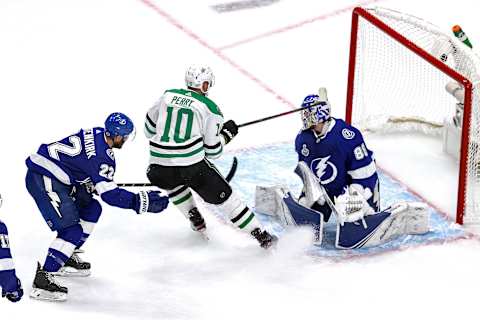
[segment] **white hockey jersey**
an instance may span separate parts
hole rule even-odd
[[[223,140],[220,135],[220,131],[223,125],[223,116],[217,105],[207,97],[190,90],[182,89],[173,89],[166,91],[157,103],[147,111],[144,131],[146,136],[150,139],[150,163],[166,166],[187,166],[201,161],[205,158],[218,158],[223,150]]]

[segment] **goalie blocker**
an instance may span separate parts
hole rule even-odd
[[[330,215],[333,211],[337,222],[335,247],[339,249],[352,249],[372,247],[380,245],[406,234],[423,234],[429,231],[429,217],[425,204],[416,202],[399,202],[379,212],[375,212],[366,208],[364,199],[352,189],[347,189],[345,193],[335,199],[334,209],[324,205],[314,207],[327,212],[322,212],[308,208],[304,204],[310,205],[314,203],[325,203],[319,184],[311,183],[315,179],[312,172],[300,169],[303,172],[301,176],[304,182],[304,189],[309,199],[302,199],[300,204],[286,188],[281,186],[266,187],[256,186],[255,205],[257,211],[275,217],[286,227],[301,225],[311,225],[314,231],[315,245],[321,245],[323,236],[324,215]]]

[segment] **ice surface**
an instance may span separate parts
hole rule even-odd
[[[1,192],[4,198],[0,216],[8,225],[17,270],[28,295],[37,260],[43,261],[52,236],[24,187],[24,159],[42,143],[56,140],[81,128],[101,125],[110,111],[126,112],[141,129],[146,111],[166,88],[183,86],[183,76],[187,63],[206,62],[213,68],[217,82],[210,95],[220,106],[227,119],[232,118],[239,123],[289,110],[300,102],[303,97],[321,86],[327,87],[335,116],[344,117],[350,18],[347,8],[357,5],[354,1],[332,1],[282,0],[272,6],[218,15],[208,7],[222,1],[112,0],[2,0],[0,4],[0,108]],[[409,249],[354,259],[335,260],[304,252],[310,249],[308,229],[285,234],[276,253],[264,252],[248,237],[230,228],[212,214],[205,214],[211,239],[208,244],[191,232],[183,216],[172,207],[160,215],[137,216],[132,212],[103,205],[104,213],[86,248],[85,258],[93,264],[92,278],[65,280],[70,290],[69,302],[62,304],[51,304],[25,299],[15,305],[0,299],[0,319],[223,319],[390,318],[394,319],[427,318],[451,319],[474,318],[477,313],[480,263],[480,243],[476,240],[446,240],[435,245],[417,245]],[[267,163],[261,160],[270,150],[287,146],[278,142],[292,141],[300,126],[298,118],[292,115],[242,129],[228,148],[231,156],[235,150],[254,148],[241,163],[234,185],[249,202],[255,185],[280,180],[294,183],[290,156]],[[380,5],[422,16],[446,30],[459,23],[475,45],[480,33],[476,7],[469,0],[425,2],[392,0],[375,2]],[[144,181],[148,159],[147,140],[139,133],[135,141],[117,153],[117,181]],[[389,144],[371,140],[380,166],[400,177],[411,168],[406,159],[393,157]],[[427,178],[415,179],[414,188],[420,186],[422,196],[434,203],[437,193],[445,203],[437,203],[446,213],[453,206],[448,190],[437,189],[444,181],[432,184]],[[243,44],[222,48],[262,34],[268,35]],[[257,164],[266,165],[275,175],[260,171]],[[231,159],[227,154],[221,168],[227,170]]]

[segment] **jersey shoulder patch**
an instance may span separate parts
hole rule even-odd
[[[351,140],[355,138],[355,133],[354,131],[347,128],[343,128],[341,131],[343,137],[347,140]]]
[[[300,150],[301,153],[304,157],[308,157],[310,153],[310,151],[307,146],[306,144],[303,144],[301,148],[301,152]]]
[[[106,153],[109,158],[113,161],[115,161],[114,153],[112,149],[106,149]]]

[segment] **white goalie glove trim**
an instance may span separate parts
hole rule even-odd
[[[366,197],[371,197],[371,192],[368,188],[366,192],[362,193],[356,185],[351,185],[345,188],[345,193],[339,196],[334,198],[335,207],[338,213],[338,219],[341,226],[346,222],[355,222],[363,219],[364,216],[374,214],[374,211],[366,201]]]

